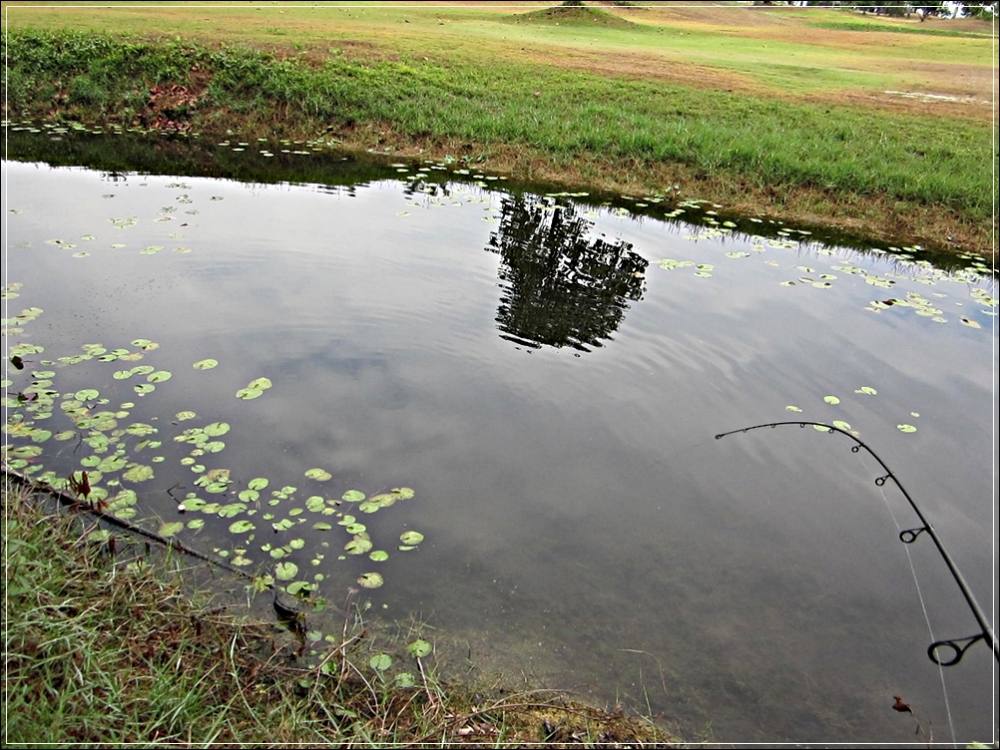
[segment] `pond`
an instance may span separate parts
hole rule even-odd
[[[972,635],[977,626],[928,538],[902,546],[896,530],[918,524],[899,492],[875,486],[876,469],[843,436],[793,427],[715,439],[717,432],[788,418],[846,424],[880,453],[930,518],[986,610],[993,608],[992,550],[997,540],[992,494],[997,284],[981,261],[902,248],[843,246],[767,220],[722,218],[707,201],[666,208],[662,199],[545,194],[544,188],[511,185],[465,164],[349,158],[291,143],[204,144],[28,127],[11,129],[4,169],[5,342],[23,368],[7,367],[6,462],[53,483],[86,468],[96,498],[114,512],[314,600],[340,605],[352,587],[374,621],[420,619],[430,627],[443,664],[529,687],[551,687],[662,716],[686,737],[736,741],[912,741],[918,722],[922,739],[970,741],[991,734],[991,654],[981,643],[943,673],[925,655],[930,637],[907,557],[909,551],[935,639]],[[904,696],[917,717],[891,711],[894,695]]]

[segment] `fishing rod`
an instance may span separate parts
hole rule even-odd
[[[972,636],[939,640],[931,644],[927,650],[928,657],[939,666],[951,666],[959,662],[967,649],[980,640],[987,642],[996,660],[1000,663],[1000,648],[997,638],[986,617],[952,558],[946,550],[941,540],[916,503],[896,476],[887,465],[870,446],[850,432],[827,423],[808,421],[781,421],[754,425],[714,435],[717,440],[732,435],[750,432],[758,429],[797,425],[801,428],[813,426],[844,435],[855,443],[851,448],[851,453],[858,453],[862,448],[877,461],[886,473],[874,479],[876,486],[881,487],[890,479],[898,488],[920,520],[922,525],[900,531],[898,537],[905,544],[911,544],[924,532],[931,538],[958,586],[981,630]],[[951,649],[954,653],[946,660],[937,654],[941,648]]]

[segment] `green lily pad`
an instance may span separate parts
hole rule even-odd
[[[393,662],[392,658],[388,654],[380,653],[372,656],[369,660],[369,664],[372,669],[378,672],[382,672],[388,670],[391,666]]]
[[[241,502],[234,502],[223,505],[218,509],[217,513],[220,517],[227,518],[234,517],[241,514],[247,510],[247,506]],[[210,491],[208,486],[205,491]]]
[[[295,563],[288,561],[278,562],[275,568],[275,576],[277,580],[286,581],[293,580],[298,573],[298,567]]]
[[[207,425],[203,428],[203,433],[211,437],[218,437],[227,434],[230,430],[230,425],[226,422],[214,422]]]
[[[188,410],[176,412],[175,417],[178,421],[185,421],[193,419],[197,416],[196,412]]]
[[[429,655],[432,651],[432,647],[430,643],[422,639],[418,639],[407,645],[407,651],[413,656],[417,658],[423,658]]]
[[[415,687],[416,681],[413,675],[408,672],[400,672],[395,677],[395,683],[397,687],[405,689]]]
[[[359,502],[365,499],[367,495],[359,490],[355,489],[350,489],[343,493],[342,498],[344,501],[351,502]]]
[[[197,370],[205,370],[212,369],[218,366],[218,361],[214,359],[210,358],[206,358],[193,363],[192,367]]]
[[[795,405],[786,405],[785,410],[790,412],[797,413],[801,413],[803,410],[799,407]]]
[[[133,482],[139,482],[146,481],[154,477],[154,472],[152,467],[140,464],[132,464],[126,472],[122,475],[124,479]]]
[[[408,546],[413,546],[420,543],[424,540],[424,536],[422,533],[411,530],[402,533],[399,538],[401,543]]]
[[[166,538],[170,538],[180,532],[184,527],[184,522],[168,522],[161,525],[158,531],[159,535]]]
[[[369,555],[369,559],[376,562],[381,562],[387,560],[389,557],[389,553],[383,550],[373,550]]]
[[[234,522],[228,527],[229,533],[240,534],[246,533],[255,529],[255,525],[250,521],[245,519],[241,519]]]
[[[875,388],[868,386],[862,386],[855,390],[855,393],[866,395],[875,396],[878,392]]]
[[[258,477],[251,479],[248,483],[248,488],[252,490],[257,490],[257,491],[265,489],[269,484],[269,479],[262,477]]]
[[[379,573],[373,572],[367,572],[358,577],[357,581],[362,587],[372,589],[381,587],[385,581]]]
[[[903,423],[905,424],[898,424],[897,428],[900,432],[907,433],[913,433],[917,431],[917,427],[913,425]]]
[[[828,395],[823,398],[824,402],[830,405],[837,405],[840,403],[840,399],[836,396]]]
[[[306,501],[306,508],[311,512],[321,512],[325,507],[325,501],[323,497],[319,496],[311,496]]]
[[[147,378],[148,382],[153,383],[160,383],[171,379],[173,373],[163,370],[152,372]]]
[[[358,555],[366,553],[372,549],[373,545],[370,539],[359,537],[354,537],[344,546],[344,550],[349,554],[354,555]]]
[[[329,472],[321,468],[310,468],[305,473],[305,477],[319,481],[327,481],[332,478],[332,474]]]

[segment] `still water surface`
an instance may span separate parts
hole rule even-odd
[[[687,737],[737,741],[912,741],[915,722],[890,710],[893,695],[904,695],[939,742],[951,739],[938,669],[924,655],[930,639],[891,510],[904,528],[917,522],[896,492],[874,486],[874,469],[841,437],[790,427],[715,441],[715,432],[780,419],[845,420],[886,459],[930,517],[986,609],[993,609],[992,405],[996,346],[994,280],[956,267],[946,272],[916,257],[832,247],[795,233],[758,237],[564,198],[555,199],[429,168],[390,168],[338,186],[134,174],[8,160],[5,172],[4,284],[21,283],[4,316],[34,305],[45,311],[7,339],[45,347],[10,376],[12,394],[29,386],[32,371],[49,370],[60,394],[95,387],[111,406],[159,429],[160,448],[130,449],[156,476],[137,483],[139,517],[157,525],[201,517],[206,525],[178,533],[187,543],[274,572],[269,550],[300,538],[284,555],[335,602],[362,572],[379,571],[386,585],[363,593],[384,619],[418,616],[433,627],[441,654],[453,667],[504,673],[512,683],[557,687],[663,714]],[[240,517],[256,525],[250,535],[228,533],[234,519],[176,510],[188,491],[212,501],[182,459],[192,447],[171,438],[215,420],[231,424],[222,452],[196,457],[204,467],[230,469],[227,503],[256,476],[271,483]],[[991,655],[979,644],[945,674],[955,735],[960,742],[989,737],[992,725]],[[927,539],[910,547],[936,637],[972,635],[975,624]],[[327,515],[286,509],[355,489],[371,494],[411,486],[416,496],[370,515],[343,504]],[[313,528],[315,519],[339,520],[348,507],[389,560],[342,554],[344,528]],[[130,342],[145,338],[160,344],[137,361],[58,363],[86,343],[137,350]],[[93,451],[72,439],[47,441],[36,462],[64,476]],[[173,375],[142,397],[133,390],[143,375],[117,380],[111,374],[144,363]],[[239,400],[235,392],[261,376],[274,384],[257,399]],[[426,535],[416,549],[401,553],[397,536],[410,529]],[[73,428],[57,405],[46,429]],[[326,483],[302,475],[313,466],[333,473]],[[269,491],[287,485],[297,489],[268,506]],[[291,522],[292,531],[273,532],[268,515]],[[875,300],[906,299],[916,303],[868,309]],[[192,369],[204,357],[219,360],[214,370]]]

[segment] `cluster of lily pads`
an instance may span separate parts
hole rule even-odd
[[[992,271],[980,257],[967,254],[960,256],[970,264],[953,272],[940,269],[925,259],[915,258],[922,248],[914,247],[870,251],[875,255],[888,256],[892,261],[894,269],[880,274],[846,261],[832,264],[830,269],[847,275],[861,277],[865,283],[875,288],[892,289],[900,279],[928,286],[955,285],[968,295],[968,300],[952,300],[953,306],[962,308],[971,303],[981,315],[996,317],[998,298],[982,285],[992,279]],[[948,323],[950,319],[943,307],[950,295],[939,291],[929,292],[933,300],[913,290],[900,296],[884,297],[870,301],[865,309],[876,314],[891,309],[912,309],[915,314],[937,323]],[[778,283],[784,287],[805,286],[818,289],[828,289],[838,280],[837,274],[822,271],[800,263],[793,267],[800,274],[794,279],[784,279]],[[752,240],[749,250],[732,250],[723,252],[727,259],[739,260],[765,253],[770,249],[796,249],[802,246],[799,241],[783,237],[766,239],[758,237]],[[669,271],[693,269],[693,277],[711,278],[715,269],[715,264],[686,259],[662,258],[656,262],[661,269]],[[958,314],[957,323],[970,328],[981,329],[982,325],[970,314]],[[824,246],[809,245],[817,255],[834,256],[838,251]],[[732,228],[719,226],[710,236],[721,236]],[[776,261],[767,257],[765,264],[774,268],[783,267]]]
[[[256,571],[256,587],[278,586],[291,595],[305,596],[318,590],[326,575],[320,567],[328,555],[341,560],[364,557],[371,563],[383,563],[391,557],[388,547],[376,544],[363,518],[415,497],[410,487],[395,487],[369,495],[355,487],[331,494],[320,489],[334,474],[321,466],[307,469],[303,476],[310,486],[300,501],[298,486],[273,483],[269,477],[238,478],[227,468],[208,464],[226,449],[232,426],[223,420],[197,422],[197,412],[186,410],[174,414],[172,441],[187,450],[178,463],[192,474],[190,480],[179,479],[167,492],[177,501],[175,517],[160,520],[153,530],[164,537],[198,533],[212,519],[223,519],[234,544],[213,547],[213,551],[233,565]],[[139,515],[140,487],[156,478],[157,467],[167,462],[165,428],[131,418],[137,403],[129,400],[113,403],[114,381],[141,381],[132,385],[135,395],[145,396],[172,379],[172,373],[147,363],[113,371],[106,393],[94,386],[63,392],[56,387],[57,369],[88,362],[113,363],[140,361],[160,347],[156,341],[138,337],[129,346],[110,349],[98,343],[84,344],[79,352],[48,360],[41,345],[19,341],[7,350],[14,379],[22,370],[28,381],[22,384],[5,377],[3,403],[9,416],[2,428],[9,441],[2,446],[3,463],[42,484],[66,491],[120,519],[130,521]],[[4,336],[20,334],[24,326],[44,312],[34,306],[3,322]],[[394,545],[397,552],[411,552],[424,540],[423,533],[406,529]],[[273,383],[261,376],[236,393],[243,400],[259,397]],[[374,568],[356,576],[358,586],[375,589],[384,584],[383,574]],[[309,552],[302,528],[321,533],[318,545],[304,566],[301,561]],[[194,371],[210,371],[219,364],[212,358],[193,362]],[[73,446],[72,450],[58,448],[46,457],[49,441]],[[17,296],[22,285],[9,283],[4,292]],[[49,422],[64,423],[50,429]]]
[[[835,427],[859,437],[860,433],[846,421],[839,418],[828,422]],[[878,395],[878,390],[874,387],[867,385],[862,385],[854,390],[854,394],[864,397],[873,397]],[[823,402],[828,406],[836,407],[841,404],[841,397],[829,394],[822,397]],[[909,423],[898,423],[897,428],[900,432],[909,434],[917,432],[917,427]],[[794,414],[804,414],[804,409],[794,404],[785,405],[785,410]],[[813,425],[814,429],[821,432],[830,432],[829,428],[821,425]],[[920,418],[920,413],[912,410],[908,415],[913,418]]]

